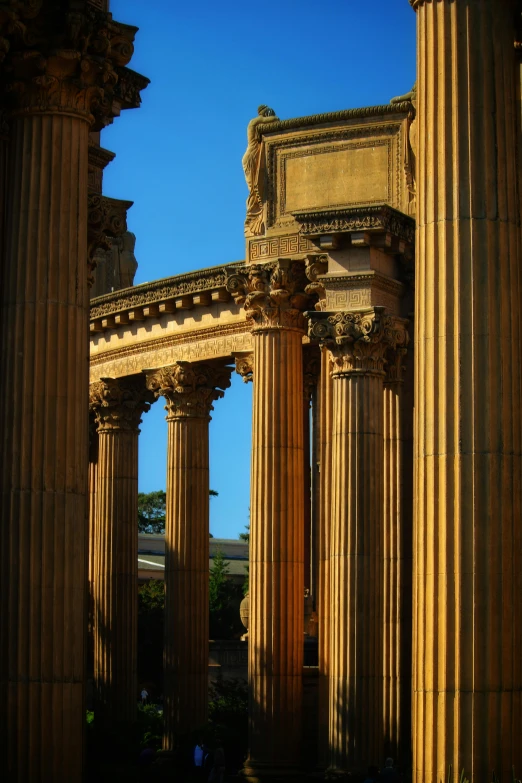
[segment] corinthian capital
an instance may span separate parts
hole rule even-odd
[[[289,259],[280,259],[274,263],[250,265],[240,272],[232,275],[227,280],[227,288],[236,302],[244,307],[247,317],[253,321],[253,331],[287,328],[305,330],[305,323],[303,312],[309,301],[309,297],[305,290],[307,282],[303,263]]]
[[[89,391],[89,411],[93,414],[98,432],[122,431],[132,431],[137,432],[141,420],[141,416],[150,409],[150,405],[155,399],[153,394],[147,390],[140,376],[120,379],[104,378],[91,384]]]
[[[180,361],[170,366],[161,368],[159,370],[146,372],[146,381],[148,389],[152,391],[157,399],[161,395],[166,399],[167,420],[178,418],[209,418],[213,407],[212,403],[224,396],[224,390],[230,386],[231,367],[200,364],[194,364],[184,361]]]
[[[235,370],[242,378],[244,383],[252,382],[254,373],[254,354],[251,352],[236,352],[232,354],[235,361]]]
[[[407,344],[406,322],[402,319],[384,315],[384,307],[375,307],[357,312],[309,313],[309,337],[316,339],[329,350],[333,364],[333,376],[341,376],[359,374],[375,374],[385,377],[386,353]]]
[[[127,104],[119,84],[126,83],[127,65],[133,54],[133,42],[137,28],[116,22],[110,13],[95,6],[86,0],[65,4],[70,7],[57,10],[59,4],[30,0],[23,2],[11,0],[0,5],[0,58],[5,60],[5,76],[4,87],[9,105],[15,113],[67,113],[83,117],[97,130],[112,121]],[[149,81],[142,78],[141,88]]]

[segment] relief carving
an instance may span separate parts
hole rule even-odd
[[[244,383],[252,382],[254,373],[254,355],[252,352],[246,353],[239,352],[234,354],[235,366],[236,371],[242,378]]]
[[[93,415],[98,432],[104,432],[120,430],[138,432],[141,416],[148,411],[155,398],[153,394],[147,390],[141,377],[120,379],[103,378],[91,384],[89,390],[89,412]]]
[[[306,329],[303,313],[311,299],[305,290],[307,283],[304,265],[291,259],[279,259],[277,262],[263,265],[255,264],[245,268],[243,272],[229,277],[227,281],[227,289],[232,295],[235,302],[243,307],[247,316],[253,323],[253,331],[282,328]]]
[[[247,148],[242,160],[243,169],[249,192],[247,203],[245,225],[245,236],[256,236],[264,233],[264,187],[265,169],[264,146],[262,138],[262,134],[269,124],[279,121],[275,114],[274,110],[262,104],[258,109],[258,116],[250,121],[247,128]]]
[[[309,313],[309,336],[316,339],[329,350],[332,361],[332,374],[335,378],[361,373],[385,376],[385,366],[388,360],[386,354],[391,351],[393,357],[397,350],[404,350],[408,343],[407,322],[403,319],[385,315],[385,308],[375,307],[361,312]]]
[[[200,364],[193,364],[183,361],[179,361],[172,365],[153,371],[146,371],[146,380],[147,388],[154,393],[154,397],[164,396],[166,401],[167,420],[178,418],[203,418],[210,419],[210,413],[213,409],[212,403],[224,396],[224,390],[230,386],[231,367]]]

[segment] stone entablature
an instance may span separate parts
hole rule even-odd
[[[264,177],[261,190],[265,194],[263,222],[264,232],[247,238],[247,261],[257,262],[287,255],[301,257],[314,250],[314,226],[310,231],[310,221],[315,222],[319,216],[336,220],[343,211],[386,205],[394,210],[408,214],[411,210],[411,194],[408,184],[407,159],[408,135],[413,109],[410,101],[399,103],[268,123],[260,125],[264,147],[264,171],[259,175]]]

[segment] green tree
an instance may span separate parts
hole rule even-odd
[[[240,593],[239,587],[231,581],[229,573],[229,563],[225,558],[222,551],[218,550],[213,559],[209,577],[209,630],[210,638],[224,640],[232,638],[240,632],[241,627],[238,608]]]
[[[140,533],[151,533],[160,534],[165,532],[166,498],[166,494],[164,490],[154,491],[154,492],[138,494],[138,529]]]
[[[166,492],[162,490],[146,493],[138,493],[138,530],[141,533],[156,534],[163,534],[165,530],[166,506]],[[217,497],[219,493],[210,488],[209,493],[209,497]]]

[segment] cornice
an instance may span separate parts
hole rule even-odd
[[[415,222],[413,218],[385,204],[334,210],[304,211],[291,213],[300,224],[299,233],[306,237],[364,231],[378,231],[391,233],[400,240],[413,244],[415,233]]]
[[[89,165],[102,170],[116,157],[116,153],[95,144],[89,144],[88,153],[88,159]]]
[[[411,109],[411,102],[397,103],[399,104],[364,107],[308,116],[288,119],[272,123],[268,126],[259,126],[263,136],[269,136],[286,131],[312,126],[330,124],[355,119],[371,119],[378,116],[387,115],[402,114],[407,115]]]
[[[230,273],[243,266],[245,262],[235,262],[224,267],[220,265],[146,283],[94,298],[91,302],[90,315],[91,322],[103,318],[116,315],[135,308],[169,302],[186,295],[191,295],[223,289],[224,294],[227,279]]]

